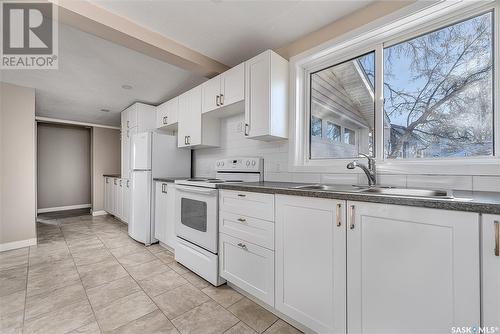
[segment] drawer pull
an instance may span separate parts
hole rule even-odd
[[[239,218],[237,219],[239,222],[246,223],[246,219],[244,218]]]
[[[237,245],[241,248],[247,250],[247,246],[246,245],[242,243],[238,243]]]
[[[246,197],[246,195],[244,194],[239,194],[236,196],[241,197]]]
[[[499,228],[500,222],[498,221],[494,221],[495,235],[495,247],[494,252],[496,257],[500,256],[500,247],[499,242],[500,244],[499,238],[500,238],[499,234],[500,234]]]
[[[342,225],[341,218],[341,212],[342,204],[338,203],[337,205],[336,214],[337,227],[340,227]]]

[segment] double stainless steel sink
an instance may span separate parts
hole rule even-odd
[[[302,190],[309,190],[328,191],[337,192],[358,193],[362,193],[374,195],[406,197],[429,198],[450,199],[454,198],[451,191],[437,190],[428,189],[408,188],[389,187],[379,186],[373,186],[369,187],[367,186],[331,185],[316,184],[312,185],[303,185],[292,188]]]

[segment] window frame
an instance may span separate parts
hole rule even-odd
[[[293,113],[290,124],[290,142],[289,169],[293,171],[336,172],[349,173],[345,166],[352,159],[309,159],[310,144],[308,140],[310,136],[310,74],[320,70],[373,51],[375,52],[375,107],[374,152],[378,170],[382,172],[397,173],[447,174],[464,175],[500,175],[500,92],[498,88],[500,84],[500,4],[493,2],[486,3],[468,2],[441,2],[433,4],[418,2],[381,19],[296,56],[290,58],[290,104]],[[493,76],[493,115],[494,155],[489,157],[473,157],[469,158],[457,157],[402,159],[385,159],[384,154],[383,125],[383,91],[383,49],[388,47],[487,12],[493,12],[493,57],[494,61]],[[331,167],[332,171],[324,168]]]

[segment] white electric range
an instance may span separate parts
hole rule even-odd
[[[179,262],[211,283],[216,286],[226,282],[218,275],[218,185],[223,183],[246,182],[256,182],[263,181],[263,158],[249,157],[238,157],[219,160],[215,161],[216,178],[195,178],[184,180],[176,180],[176,218],[175,223],[177,239],[177,246],[175,250],[175,259]]]

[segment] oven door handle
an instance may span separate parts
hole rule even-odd
[[[217,189],[211,189],[196,187],[192,187],[186,186],[176,185],[176,189],[186,192],[194,193],[206,195],[214,195],[217,193]]]

